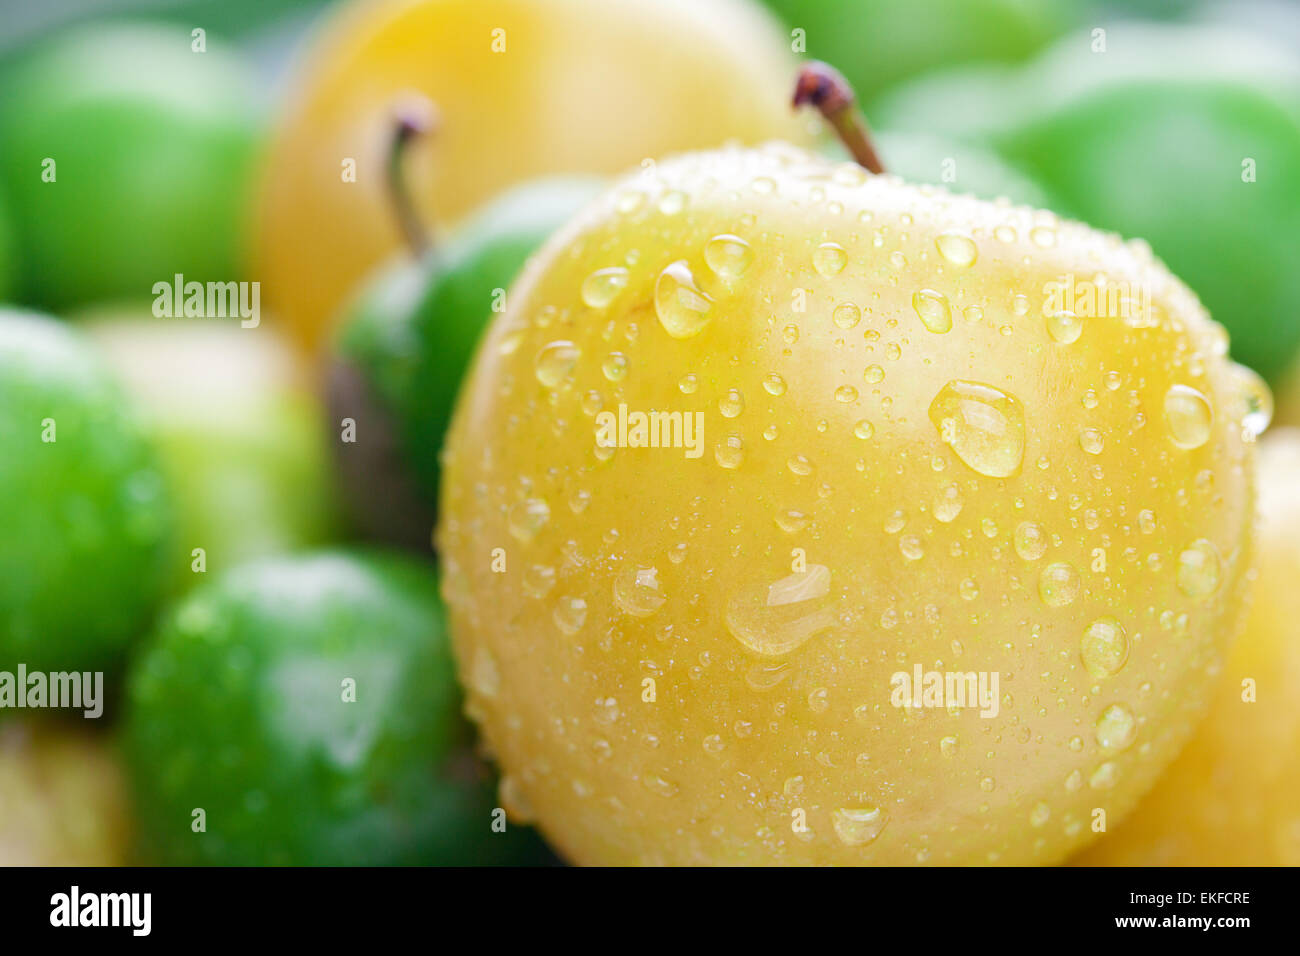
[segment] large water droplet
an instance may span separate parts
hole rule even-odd
[[[1165,416],[1172,442],[1180,448],[1193,449],[1201,446],[1209,439],[1213,420],[1213,411],[1209,400],[1199,391],[1189,386],[1173,384],[1166,394],[1164,404]]]
[[[628,284],[629,274],[628,269],[621,267],[601,268],[592,273],[584,280],[581,290],[581,296],[584,303],[593,308],[603,308],[609,305]]]
[[[1009,477],[1019,473],[1024,455],[1025,433],[1023,410],[1018,400],[1002,390],[976,382],[954,380],[945,385],[929,407],[929,416],[944,443],[949,445],[963,462],[978,473],[992,477]]]
[[[1100,746],[1108,750],[1121,751],[1128,748],[1134,741],[1137,731],[1137,723],[1133,714],[1121,704],[1113,704],[1106,708],[1096,722],[1095,729],[1096,740]]]
[[[713,300],[698,287],[694,276],[685,260],[678,260],[665,268],[656,281],[655,294],[655,309],[660,322],[671,337],[682,339],[691,337],[701,333],[711,320]]]
[[[532,540],[549,519],[550,515],[549,504],[542,498],[529,498],[518,503],[511,508],[508,515],[508,529],[516,539],[526,542]]]
[[[861,319],[861,310],[853,303],[845,302],[835,307],[832,313],[832,319],[836,326],[844,330],[849,330],[856,326]]]
[[[768,586],[759,585],[746,588],[732,598],[726,611],[726,624],[733,637],[750,650],[765,656],[779,656],[792,652],[815,635],[834,625],[834,616],[824,603],[830,589],[830,570],[824,566],[811,564],[805,572],[792,574]]]
[[[1231,368],[1236,380],[1236,385],[1241,401],[1240,413],[1243,433],[1248,440],[1256,438],[1266,430],[1271,422],[1274,410],[1273,397],[1269,387],[1260,376],[1251,369],[1233,362]]]
[[[1044,603],[1051,607],[1061,607],[1071,604],[1078,596],[1081,586],[1078,572],[1070,563],[1058,562],[1049,565],[1042,569],[1039,580],[1039,594]]]
[[[1081,639],[1080,650],[1082,660],[1090,675],[1097,678],[1105,678],[1113,676],[1123,668],[1128,658],[1129,644],[1125,629],[1115,618],[1103,617],[1095,620],[1086,628]]]
[[[1082,322],[1074,312],[1064,310],[1050,314],[1046,319],[1046,324],[1049,334],[1054,341],[1060,344],[1070,344],[1078,340],[1081,335],[1083,328]]]
[[[615,576],[613,584],[613,597],[617,606],[626,613],[638,617],[648,617],[653,615],[663,606],[667,599],[660,589],[657,568],[635,565],[627,565]]]
[[[818,246],[813,255],[813,264],[816,271],[824,277],[829,277],[839,274],[847,265],[847,253],[841,245],[833,242],[826,242]]]
[[[705,244],[704,253],[706,263],[713,272],[723,279],[736,279],[745,273],[752,264],[754,257],[753,249],[743,238],[729,234],[721,234],[713,237]]]
[[[888,814],[882,809],[875,807],[841,808],[834,811],[832,815],[833,828],[838,839],[846,846],[857,847],[868,845],[877,839],[888,823]]]
[[[1179,554],[1177,577],[1178,587],[1187,597],[1200,598],[1212,595],[1219,587],[1221,572],[1221,564],[1219,554],[1213,543],[1206,539],[1198,539]]]
[[[915,311],[927,329],[934,333],[947,333],[952,327],[952,319],[950,303],[944,294],[928,289],[921,289],[913,295],[912,303]]]
[[[951,263],[960,267],[967,267],[973,264],[977,259],[978,251],[976,244],[970,237],[957,233],[947,232],[937,237],[935,241],[936,246],[942,257]]]
[[[957,518],[963,507],[963,499],[959,487],[954,483],[950,483],[939,490],[932,503],[932,512],[937,520],[944,523],[949,523]]]
[[[1026,521],[1018,525],[1014,533],[1014,545],[1016,552],[1024,561],[1035,561],[1042,557],[1046,550],[1048,542],[1047,535],[1039,525]]]
[[[534,365],[535,374],[538,381],[548,388],[554,388],[564,381],[576,364],[581,354],[580,349],[574,343],[567,341],[554,341],[543,347],[537,354]]]
[[[587,605],[585,600],[579,597],[563,596],[557,602],[553,611],[553,619],[558,628],[566,634],[571,635],[578,633],[585,623],[587,612]]]

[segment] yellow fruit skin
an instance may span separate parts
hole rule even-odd
[[[435,101],[440,117],[436,136],[411,149],[407,174],[423,217],[428,223],[451,224],[509,184],[546,174],[615,173],[665,152],[800,135],[787,101],[794,59],[773,20],[741,0],[374,0],[351,5],[316,38],[288,101],[268,161],[257,230],[257,260],[267,303],[309,348],[322,342],[335,313],[361,280],[402,242],[384,181],[394,102],[412,90]],[[344,159],[356,160],[356,182],[342,181]]]
[[[567,857],[581,864],[1013,864],[1058,862],[1089,839],[1094,807],[1118,820],[1150,786],[1198,721],[1242,607],[1252,530],[1253,447],[1243,440],[1238,372],[1222,357],[1224,338],[1189,291],[1140,245],[1041,213],[869,176],[782,145],[683,156],[626,180],[555,236],[520,279],[477,356],[446,447],[439,543],[456,650],[474,716],[506,773],[505,806],[533,819]],[[932,402],[953,382],[975,382],[1008,392],[1024,414],[1023,464],[1006,477],[989,477],[964,462],[931,419]],[[1102,273],[1152,297],[1145,314],[1089,317],[1073,344],[1054,342],[1043,313],[1048,282]],[[677,448],[595,448],[594,410],[701,411],[705,454],[692,460]],[[891,706],[891,675],[913,669],[999,673],[999,713]],[[654,298],[662,271],[681,260],[712,303],[709,324],[691,338],[669,336]],[[1173,444],[1164,399],[1172,385],[1195,386],[1215,410],[1206,442],[1190,450]],[[770,585],[792,574],[795,548],[830,573],[829,593],[794,612],[769,608]],[[1109,616],[1126,629],[1128,658],[1110,677],[1090,677],[1080,657],[1085,628]],[[1218,552],[1217,586],[1195,599],[1179,588],[1180,554],[1203,538]],[[747,241],[754,261],[738,280],[726,281],[708,267],[702,249],[720,233]],[[1078,570],[1078,597],[1051,607],[1039,596],[1041,570],[1062,561]],[[583,282],[595,269],[626,266],[628,283],[603,309],[584,305]],[[1110,705],[1127,707],[1137,734],[1126,746],[1102,748],[1096,724]],[[780,613],[827,628],[785,653],[764,654],[796,625],[788,616],[758,640],[753,625]],[[912,301],[923,289],[948,298],[951,330],[930,332]],[[987,471],[1010,472],[994,445],[971,453],[964,413],[947,435]],[[960,267],[939,252],[938,238],[951,232],[975,242],[976,262]],[[1043,531],[1043,556],[1020,557],[1015,533],[1027,521]],[[567,376],[557,376],[555,341],[581,350]],[[861,321],[846,330],[831,317],[846,302],[861,309]],[[825,242],[841,245],[845,268],[832,272]],[[613,351],[627,358],[622,376],[605,372]],[[656,571],[633,590],[638,567]],[[969,246],[946,237],[953,258]]]
[[[1259,479],[1258,576],[1246,625],[1228,657],[1207,718],[1149,795],[1123,824],[1074,861],[1081,865],[1208,866],[1300,866],[1300,694],[1300,587],[1300,429],[1282,429],[1265,437],[1260,444]],[[1255,702],[1244,702],[1245,680],[1253,681]]]
[[[7,719],[0,727],[0,866],[126,866],[131,833],[126,787],[117,755],[102,736],[54,724]]]

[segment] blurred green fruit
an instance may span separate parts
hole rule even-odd
[[[804,30],[807,56],[829,62],[846,76],[863,102],[869,104],[884,88],[939,67],[975,62],[1021,62],[1059,35],[1070,23],[1065,4],[1053,0],[813,0],[766,0],[766,4],[791,27]]]
[[[1022,71],[957,71],[918,82],[886,99],[875,115],[881,124],[947,133],[988,144],[1044,186],[1058,213],[1147,241],[1159,257],[1191,286],[1212,314],[1230,332],[1233,356],[1275,382],[1300,345],[1300,324],[1289,318],[1300,293],[1300,244],[1294,241],[1294,224],[1300,220],[1300,192],[1293,186],[1300,174],[1300,58],[1256,36],[1222,27],[1170,26],[1121,22],[1107,26],[1105,52],[1095,52],[1087,35],[1064,42]]]
[[[99,733],[43,721],[9,721],[0,727],[0,866],[125,866],[131,835],[131,821],[124,778],[115,747]]]
[[[125,397],[103,361],[79,332],[44,316],[0,309],[0,494],[0,671],[24,662],[30,670],[113,670],[129,642],[147,628],[162,587],[170,516],[163,474]]]
[[[148,296],[155,281],[170,281],[174,273],[199,282],[241,279],[245,210],[258,125],[250,106],[255,94],[243,64],[219,48],[192,53],[190,30],[182,26],[115,25],[89,27],[58,37],[24,59],[0,79],[0,178],[9,198],[20,243],[23,300],[53,309],[105,298]]]
[[[353,417],[358,423],[356,444],[337,444],[348,502],[363,532],[380,540],[428,548],[439,478],[438,458],[459,385],[482,332],[494,312],[503,310],[507,290],[532,253],[601,189],[598,179],[543,179],[511,189],[478,211],[423,264],[403,263],[384,272],[351,307],[342,324],[330,389],[331,420]],[[404,506],[392,507],[400,494]]]
[[[145,429],[159,452],[175,505],[177,527],[168,566],[175,590],[185,589],[202,579],[193,572],[200,547],[206,573],[218,572],[252,558],[325,543],[335,529],[335,497],[322,408],[305,382],[295,356],[270,328],[247,329],[203,320],[126,319],[124,315],[148,315],[145,307],[136,312],[86,313],[82,322],[135,398]]]
[[[3,202],[0,200],[0,302],[10,301],[17,278],[15,264],[16,248],[8,211]]]
[[[513,827],[493,833],[493,787],[482,765],[468,758],[465,726],[432,566],[389,555],[324,552],[246,564],[200,587],[173,609],[128,678],[128,754],[148,858],[175,864],[276,865],[471,864],[535,859],[541,845],[529,831]],[[195,808],[203,808],[205,831],[196,832]]]
[[[972,143],[918,133],[879,132],[876,138],[880,151],[889,172],[911,183],[943,186],[953,192],[993,200],[1005,197],[1017,204],[1044,207],[1051,203],[1042,189],[1027,176],[1011,166],[991,150]]]

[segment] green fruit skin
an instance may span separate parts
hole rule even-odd
[[[1169,268],[1187,281],[1214,317],[1229,330],[1233,357],[1276,383],[1300,345],[1300,326],[1293,314],[1300,297],[1300,243],[1294,234],[1300,213],[1300,123],[1269,95],[1248,85],[1147,80],[1097,90],[997,140],[1003,155],[1040,177],[1058,201],[1058,211],[1099,227],[1145,239]],[[1243,181],[1243,158],[1256,162],[1256,182]]]
[[[53,310],[88,301],[151,295],[153,284],[183,273],[187,281],[230,281],[240,279],[246,208],[259,125],[248,104],[255,100],[242,66],[218,49],[192,54],[188,27],[116,26],[88,28],[60,38],[17,65],[3,80],[0,102],[0,173],[19,234],[24,301]],[[42,181],[46,158],[55,160],[55,182]]]
[[[862,102],[870,104],[881,91],[897,83],[936,68],[972,62],[1022,62],[1071,25],[1067,5],[1056,0],[816,0],[764,0],[790,27],[805,30],[806,56],[830,62],[846,76]]]
[[[201,548],[206,572],[215,572],[258,557],[322,545],[337,532],[337,496],[330,467],[324,413],[316,396],[299,380],[292,352],[269,329],[249,330],[205,324],[205,320],[140,319],[149,311],[146,303],[133,311],[117,308],[79,313],[74,319],[100,347],[135,400],[145,432],[157,451],[172,494],[175,514],[173,548],[169,561],[172,594],[184,591],[202,579],[194,570],[195,549]]]
[[[911,183],[938,185],[957,193],[966,193],[990,200],[1005,198],[1015,203],[1043,208],[1053,204],[1047,194],[1032,178],[1012,166],[993,151],[975,144],[916,133],[881,132],[877,137],[881,154],[888,157],[888,171]]]
[[[9,301],[13,292],[16,280],[14,261],[16,254],[16,249],[8,212],[3,202],[0,202],[0,303]]]
[[[493,306],[544,241],[602,189],[600,181],[591,179],[538,180],[509,190],[481,209],[424,266],[405,266],[384,274],[343,326],[338,353],[358,367],[396,419],[420,490],[430,504],[436,503],[439,477],[438,457],[464,371],[468,368],[481,334],[493,313]]]
[[[251,562],[215,578],[189,594],[165,616],[158,632],[129,675],[125,741],[143,834],[142,857],[171,865],[453,865],[528,861],[541,852],[535,836],[520,827],[492,833],[493,796],[489,779],[467,771],[463,759],[466,732],[434,571],[426,562],[373,552],[327,551]],[[206,832],[192,831],[194,808],[206,813]],[[344,702],[345,682],[355,681],[355,702]]]
[[[0,310],[0,448],[4,448],[0,485],[0,668],[11,671],[21,662],[30,670],[116,671],[129,642],[146,630],[163,586],[171,513],[161,469],[121,391],[102,361],[76,331],[44,316]],[[47,442],[46,420],[53,420],[53,442]]]

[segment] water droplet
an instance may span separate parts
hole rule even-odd
[[[554,388],[564,381],[576,364],[581,354],[580,350],[574,343],[567,341],[554,341],[543,347],[536,356],[534,367],[536,377],[540,383],[549,388]]]
[[[777,373],[773,372],[767,374],[763,380],[764,389],[770,394],[774,396],[781,396],[786,392],[787,388],[786,381]]]
[[[1048,315],[1046,319],[1047,330],[1052,339],[1059,344],[1071,344],[1080,338],[1083,328],[1082,322],[1073,311],[1063,310]]]
[[[949,758],[953,757],[957,752],[959,742],[957,737],[951,735],[943,737],[940,741],[940,751],[943,756]]]
[[[877,384],[884,380],[885,373],[882,367],[878,365],[869,365],[864,372],[864,380],[869,384]]]
[[[702,332],[711,320],[713,300],[698,287],[694,276],[685,260],[678,260],[666,267],[656,281],[655,294],[655,309],[660,322],[670,336],[680,339],[689,338]]]
[[[1048,565],[1041,570],[1039,581],[1039,594],[1043,602],[1050,607],[1062,607],[1071,604],[1077,597],[1081,588],[1080,578],[1076,569],[1069,563],[1059,562]]]
[[[1080,646],[1081,658],[1090,675],[1096,678],[1108,678],[1119,672],[1128,660],[1129,644],[1125,628],[1113,617],[1103,617],[1095,620],[1084,630]]]
[[[629,271],[622,267],[610,267],[596,270],[584,280],[581,290],[581,296],[584,303],[591,308],[603,308],[609,305],[627,285],[629,280]]]
[[[1039,226],[1031,229],[1029,235],[1031,242],[1040,247],[1047,248],[1054,246],[1056,244],[1057,236],[1055,230],[1044,226]]]
[[[791,672],[791,664],[787,661],[772,662],[766,661],[761,661],[755,663],[745,671],[746,684],[752,689],[761,692],[773,689],[788,677]]]
[[[937,521],[948,523],[954,520],[961,512],[963,505],[963,499],[959,487],[954,483],[950,483],[939,490],[932,503],[932,511]]]
[[[1221,569],[1221,564],[1218,552],[1213,543],[1206,539],[1198,539],[1179,554],[1177,580],[1179,589],[1188,597],[1201,598],[1211,595],[1219,588]]]
[[[470,682],[475,691],[488,698],[495,698],[499,692],[500,684],[499,670],[490,652],[480,646],[475,652],[471,669]]]
[[[553,619],[558,628],[566,634],[573,635],[579,632],[585,623],[587,612],[587,605],[585,600],[579,597],[565,596],[558,599],[553,611]]]
[[[1047,535],[1039,525],[1026,521],[1018,525],[1014,533],[1014,547],[1018,556],[1027,561],[1035,561],[1042,557],[1046,550],[1048,542]]]
[[[792,473],[802,476],[808,476],[813,472],[814,467],[810,461],[803,455],[796,454],[791,456],[787,461],[787,466]]]
[[[745,403],[743,395],[738,388],[730,388],[719,398],[718,405],[719,412],[726,418],[735,418],[742,414],[745,408]]]
[[[973,382],[954,380],[945,385],[930,405],[929,416],[944,443],[949,445],[964,463],[978,473],[992,477],[1011,477],[1019,472],[1024,455],[1025,435],[1023,411],[1018,400],[1009,394],[991,386]]]
[[[608,355],[602,366],[602,372],[609,381],[618,382],[625,378],[629,363],[628,357],[624,353],[614,352]]]
[[[713,236],[704,246],[704,255],[706,263],[713,272],[723,279],[736,279],[745,273],[752,264],[754,259],[753,248],[743,239],[730,233]]]
[[[923,557],[924,553],[923,543],[918,535],[904,535],[900,540],[900,550],[905,559],[909,561],[916,561]]]
[[[1119,780],[1119,766],[1112,761],[1106,761],[1095,769],[1089,780],[1090,787],[1094,789],[1111,789]]]
[[[912,303],[915,311],[927,329],[934,333],[947,333],[952,327],[951,308],[948,299],[943,294],[929,289],[922,289],[913,295]]]
[[[1095,726],[1095,733],[1098,744],[1106,750],[1121,751],[1128,748],[1134,741],[1137,731],[1137,723],[1132,713],[1121,704],[1113,704],[1104,709]]]
[[[826,242],[818,246],[813,255],[813,264],[816,271],[824,277],[829,277],[839,274],[846,267],[848,259],[847,254],[842,246],[833,242]]]
[[[874,428],[870,422],[864,419],[856,423],[853,430],[855,437],[864,440],[870,439],[874,433]]]
[[[1029,821],[1032,827],[1041,827],[1049,821],[1050,817],[1050,807],[1044,802],[1039,802],[1033,808],[1029,816]]]
[[[935,243],[938,250],[944,259],[957,266],[968,267],[976,261],[978,253],[978,249],[975,242],[969,237],[958,233],[942,233],[936,238]]]
[[[716,444],[714,450],[716,462],[725,469],[738,469],[743,463],[744,457],[744,448],[741,436],[733,433],[728,435],[721,441]]]
[[[768,586],[759,585],[744,589],[730,600],[726,614],[726,624],[733,637],[750,650],[765,656],[779,656],[792,652],[815,635],[833,626],[835,619],[829,608],[824,607],[824,600],[829,593],[831,576],[828,567],[811,564],[806,571],[785,577]]]
[[[1244,434],[1250,440],[1259,437],[1268,427],[1271,422],[1274,410],[1273,396],[1268,386],[1260,376],[1248,367],[1233,362],[1232,371],[1236,379],[1236,386],[1241,397],[1241,421]]]
[[[797,533],[805,529],[811,520],[807,514],[793,509],[778,511],[775,517],[775,521],[780,528],[787,533]]]
[[[842,404],[849,404],[857,401],[859,396],[857,389],[850,385],[842,385],[835,390],[834,395],[835,400]]]
[[[556,581],[556,572],[553,567],[541,564],[535,564],[526,568],[523,575],[522,584],[525,593],[535,598],[543,598],[551,591]]]
[[[676,795],[678,791],[678,785],[659,775],[651,773],[643,776],[642,782],[646,789],[659,796],[666,798],[670,798]]]
[[[511,507],[508,517],[508,527],[511,534],[517,539],[524,542],[531,541],[550,518],[549,504],[542,498],[528,498]]]
[[[1164,404],[1165,416],[1173,443],[1183,449],[1193,449],[1201,446],[1209,439],[1213,420],[1213,411],[1209,401],[1202,393],[1189,386],[1173,384],[1166,394]]]
[[[626,565],[615,577],[613,583],[613,596],[615,604],[625,613],[638,617],[648,617],[653,615],[663,606],[667,599],[661,591],[656,568],[637,565]]]
[[[1104,439],[1100,431],[1094,428],[1086,428],[1080,433],[1079,440],[1080,447],[1087,453],[1093,455],[1097,455],[1101,453],[1104,447]]]
[[[853,303],[844,302],[834,308],[832,318],[836,326],[844,330],[849,330],[856,326],[861,320],[861,310]]]
[[[698,377],[694,374],[688,373],[680,378],[678,384],[679,390],[684,394],[692,394],[696,392],[698,388]]]
[[[885,811],[876,807],[842,808],[833,811],[832,818],[833,828],[839,840],[845,845],[851,847],[859,847],[868,845],[878,838],[887,825],[889,817]]]

